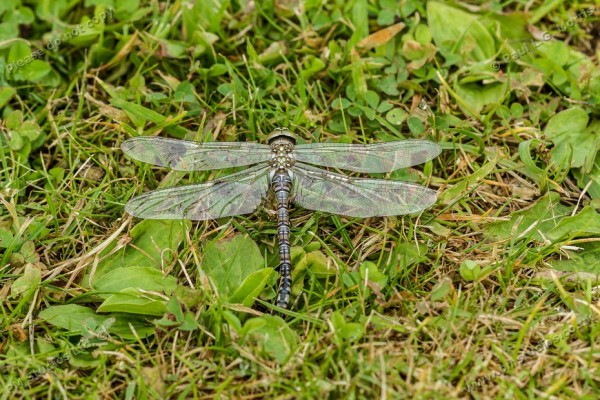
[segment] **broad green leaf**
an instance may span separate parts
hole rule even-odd
[[[257,53],[249,38],[246,38],[246,53],[250,62],[255,63],[258,57]]]
[[[412,242],[400,242],[395,247],[390,262],[392,266],[400,270],[405,270],[412,265],[419,263],[427,259],[426,255],[428,250],[426,245],[420,243],[416,244]]]
[[[10,76],[16,80],[20,80],[37,81],[47,76],[52,70],[49,64],[45,61],[40,60],[42,54],[39,50],[32,53],[28,44],[23,41],[16,41],[11,45],[8,57],[7,70]],[[49,77],[53,79],[45,79],[43,83],[52,86],[54,85],[54,81],[53,77]]]
[[[296,352],[299,340],[297,335],[287,324],[283,319],[277,316],[263,315],[261,317],[248,319],[239,333],[241,338],[245,342],[243,346],[248,346],[254,344],[261,351],[271,358],[282,364],[292,355]]]
[[[530,139],[520,142],[518,148],[518,152],[520,160],[522,161],[526,169],[528,174],[535,177],[535,181],[540,184],[540,190],[545,190],[547,183],[547,172],[543,169],[537,166],[536,163],[531,156],[531,152],[535,152],[535,148],[542,143],[539,139]]]
[[[247,307],[251,307],[256,299],[264,289],[275,273],[274,269],[270,268],[264,268],[254,272],[247,276],[237,290],[233,293],[229,299],[229,302],[234,303],[240,303]]]
[[[19,25],[11,22],[0,22],[0,42],[6,42],[10,40],[13,40],[19,36]]]
[[[114,9],[112,5],[110,6],[96,8],[95,14],[90,20],[90,16],[85,15],[82,17],[80,22],[77,26],[67,30],[62,36],[72,45],[85,46],[91,45],[103,31],[106,23],[111,23],[114,19]]]
[[[591,171],[600,143],[600,134],[596,125],[592,125],[588,128],[589,115],[582,109],[578,107],[574,107],[563,111],[553,116],[548,122],[544,131],[544,135],[554,143],[554,148],[550,151],[551,159],[555,167],[562,165],[572,153],[571,167],[584,167],[585,172]]]
[[[447,58],[452,58],[452,56],[461,56],[465,62],[474,61],[484,61],[492,58],[496,52],[495,43],[493,37],[479,21],[479,17],[442,3],[431,1],[427,2],[427,15],[428,25],[432,36],[435,43],[442,53]]]
[[[313,274],[319,278],[335,275],[338,272],[333,263],[329,261],[327,257],[320,250],[305,253],[304,260],[306,263],[306,267]]]
[[[108,297],[110,293],[115,293],[129,288],[140,289],[146,291],[162,292],[168,295],[174,291],[177,285],[177,279],[169,275],[164,275],[160,269],[149,267],[132,266],[112,270],[103,275],[94,282],[93,288],[98,292],[105,292],[98,295]]]
[[[569,46],[564,43],[560,41],[554,41],[552,42],[544,43],[540,46],[536,48],[539,54],[543,55],[547,59],[551,61],[551,65],[554,67],[558,66],[562,67],[569,62]],[[548,70],[548,75],[551,76],[557,72],[564,75],[565,71],[561,68],[555,68],[552,70]]]
[[[415,70],[421,68],[433,59],[436,53],[436,48],[433,44],[429,43],[424,45],[414,40],[407,40],[403,46],[402,52],[407,59],[411,60],[408,66],[411,70]]]
[[[195,308],[200,305],[203,304],[205,296],[205,291],[201,289],[195,289],[188,286],[182,285],[178,285],[173,295],[176,297],[180,304],[182,304],[189,309],[190,308]]]
[[[68,305],[64,305],[52,306],[41,311],[38,316],[53,325],[70,331],[82,332],[84,321],[90,318],[94,318],[102,322],[110,317],[99,316],[90,308],[73,304]]]
[[[567,272],[584,273],[588,273],[596,275],[600,275],[600,242],[588,242],[577,246],[581,249],[576,251],[571,250],[567,251],[568,256],[560,259],[548,260],[547,263],[557,270]]]
[[[206,52],[212,48],[212,44],[219,40],[219,37],[209,32],[203,32],[195,30],[192,35],[188,42],[195,44],[192,48],[191,53],[192,57],[198,57]],[[190,52],[189,48],[187,52]]]
[[[465,83],[461,84],[457,83],[455,89],[457,94],[461,100],[459,104],[465,113],[474,117],[478,117],[483,108],[487,105],[494,105],[501,104],[507,92],[507,85],[503,83],[492,83],[484,85],[479,83]],[[471,115],[474,111],[475,115]]]
[[[101,260],[94,275],[92,285],[105,274],[117,268],[132,267],[152,267],[160,269],[163,264],[165,257],[168,261],[180,245],[185,236],[185,232],[190,229],[191,225],[189,221],[183,221],[143,220],[130,231],[131,241],[126,247],[106,257]],[[102,254],[107,254],[111,252],[115,244],[113,244]],[[84,279],[86,285],[89,279]]]
[[[391,123],[396,125],[400,125],[407,117],[408,113],[400,108],[396,108],[392,109],[386,113],[386,120]]]
[[[39,60],[33,60],[20,70],[25,80],[36,82],[34,81],[39,81],[46,76],[51,72],[51,68],[50,64],[45,61]]]
[[[459,272],[462,278],[467,281],[474,281],[479,279],[481,268],[477,262],[470,260],[466,260],[461,263],[459,268]]]
[[[574,132],[570,134],[561,135],[557,139],[553,140],[555,147],[550,151],[551,158],[555,165],[559,165],[566,158],[568,154],[572,154],[571,161],[571,168],[582,168],[582,172],[586,173],[592,171],[594,162],[600,146],[600,121],[594,121],[590,126],[581,133]]]
[[[5,124],[8,129],[14,130],[18,130],[24,120],[24,118],[23,114],[21,110],[14,110],[7,115],[5,120]]]
[[[348,99],[344,98],[337,98],[333,100],[331,105],[333,109],[344,109],[349,108],[352,104]]]
[[[21,1],[19,0],[6,0],[1,2],[0,3],[0,14],[4,14],[6,12],[16,8],[20,5]]]
[[[3,109],[5,105],[9,102],[16,93],[16,89],[13,89],[15,88],[9,86],[5,86],[0,88],[0,109]]]
[[[245,279],[253,273],[264,267],[264,260],[256,243],[246,235],[237,235],[231,239],[208,243],[205,251],[202,269],[215,285],[220,296],[228,298],[240,287]]]
[[[11,232],[0,227],[0,248],[7,248],[13,245],[14,238]]]
[[[311,275],[318,279],[325,278],[337,274],[338,271],[334,263],[330,262],[326,255],[321,252],[317,246],[310,244],[304,248],[299,246],[293,246],[291,252],[293,269],[292,270],[293,281],[292,292],[295,295],[301,294],[304,289],[304,278],[309,270]],[[310,249],[313,251],[306,252]]]
[[[183,138],[188,132],[188,130],[178,125],[173,125],[178,121],[172,118],[167,117],[155,111],[135,103],[129,102],[119,98],[112,98],[110,101],[112,105],[123,110],[136,126],[143,126],[147,121],[164,127],[165,131],[179,138]],[[183,117],[183,114],[177,118]]]
[[[184,102],[193,104],[197,104],[198,102],[196,98],[196,94],[195,89],[193,85],[190,81],[187,80],[180,83],[177,86],[174,93],[174,100],[178,102]]]
[[[434,302],[440,301],[444,299],[448,294],[452,292],[454,288],[453,287],[452,281],[448,276],[444,277],[432,288],[430,296],[430,300]]]
[[[29,121],[24,121],[21,125],[18,130],[21,135],[27,138],[31,141],[34,141],[40,136],[41,130],[40,126],[34,121],[28,120]]]
[[[466,260],[461,263],[459,269],[459,273],[464,280],[469,281],[477,281],[489,274],[489,272],[493,270],[494,266],[492,265],[482,268],[476,261],[470,260]]]
[[[425,130],[425,127],[422,121],[418,117],[412,116],[407,119],[407,124],[412,134],[416,136],[419,136],[423,134]]]
[[[511,214],[509,220],[490,224],[485,227],[486,234],[497,236],[503,239],[519,239],[523,237],[529,238],[530,240],[543,241],[547,239],[546,235],[558,226],[560,221],[569,215],[572,208],[560,204],[560,195],[555,192],[548,192],[532,206],[526,209]]]
[[[208,77],[215,77],[223,75],[227,73],[228,69],[226,65],[217,63],[212,65],[211,65],[209,69],[208,70]]]
[[[381,91],[390,96],[396,96],[400,93],[398,89],[398,82],[395,76],[388,75],[380,79],[375,82],[375,84]]]
[[[20,254],[24,257],[25,261],[31,263],[35,263],[39,262],[39,256],[36,251],[34,242],[28,240],[28,241],[24,242],[21,247],[19,251]]]
[[[109,332],[129,340],[137,338],[132,332],[132,326],[140,337],[146,337],[155,332],[154,326],[144,320],[145,319],[130,315],[123,316],[119,315],[106,316],[97,314],[90,308],[74,304],[62,305],[52,306],[41,311],[38,316],[52,325],[72,332],[81,335],[85,333],[85,326],[93,320],[95,325],[101,325],[111,318],[115,318],[116,322],[110,326]]]
[[[31,56],[31,50],[28,44],[23,40],[18,40],[13,43],[10,48],[8,56],[8,60],[7,60],[9,64],[14,64],[18,67],[22,68],[22,67],[25,62],[26,58]]]
[[[524,107],[520,103],[514,102],[513,102],[510,107],[510,109],[511,117],[516,118],[521,118],[523,115]]]
[[[188,44],[182,41],[170,40],[163,39],[159,41],[162,50],[161,57],[166,57],[176,59],[181,59],[187,57]]]
[[[384,113],[392,109],[393,107],[393,105],[391,103],[386,100],[385,100],[381,102],[377,108],[377,112],[380,113]]]
[[[184,315],[184,318],[180,325],[178,326],[178,330],[185,331],[192,331],[198,329],[198,323],[194,314],[195,313],[189,312],[191,311],[186,311]]]
[[[217,92],[226,97],[233,93],[233,88],[231,84],[229,83],[222,83],[224,84],[220,84],[217,88]]]
[[[159,320],[154,321],[157,325],[170,327],[177,326],[178,330],[187,331],[197,330],[198,326],[194,314],[189,311],[183,311],[181,305],[176,297],[171,297],[166,304],[166,308],[165,315]]]
[[[20,295],[27,292],[30,293],[37,289],[41,282],[41,270],[30,263],[25,266],[25,270],[22,276],[18,278],[12,283],[11,288],[11,295],[14,296]]]
[[[303,62],[301,73],[301,75],[304,79],[308,79],[317,73],[325,69],[326,65],[320,58],[310,55],[309,54]]]
[[[24,139],[19,133],[18,131],[13,131],[10,140],[8,144],[11,150],[13,150],[17,151],[22,149],[26,143]]]
[[[58,16],[63,16],[65,11],[70,8],[67,0],[45,0],[36,2],[36,7],[35,14],[41,19],[48,21],[55,21]]]
[[[578,186],[581,188],[588,187],[588,192],[594,200],[600,199],[600,154],[597,153],[596,158],[592,166],[592,169],[589,173],[585,174],[580,171],[576,170],[572,171],[576,178],[578,182]],[[600,120],[598,124],[600,126]]]
[[[292,272],[293,280],[292,294],[299,295],[304,289],[304,278],[306,274],[309,270],[311,275],[318,279],[325,278],[336,275],[338,270],[333,262],[319,250],[315,250],[307,253],[303,247],[294,246],[291,250],[293,270]],[[306,246],[310,248],[314,246]]]
[[[486,18],[490,19],[481,21],[488,26],[496,25],[499,29],[499,36],[508,39],[509,43],[513,48],[518,47],[531,40],[531,34],[528,30],[529,17],[526,12],[515,12],[508,13],[487,13]]]
[[[355,105],[354,105],[347,110],[348,114],[353,117],[358,117],[363,115],[363,110],[359,107]]]
[[[358,323],[352,322],[346,322],[340,311],[335,311],[332,315],[330,320],[335,335],[339,340],[352,342],[357,340],[361,338],[365,333],[364,326]]]
[[[182,322],[184,318],[184,314],[181,308],[181,306],[176,297],[171,297],[165,305],[166,308],[165,313],[169,313],[159,320],[155,320],[155,323],[162,326],[176,326]]]
[[[226,309],[227,310],[223,310],[223,317],[226,322],[227,320],[227,322],[232,329],[239,334],[242,330],[242,326],[240,318],[233,312]]]
[[[127,288],[118,293],[111,295],[98,307],[97,312],[118,312],[134,314],[162,316],[166,311],[166,299],[150,293],[145,293],[137,289],[131,288]]]
[[[377,330],[386,331],[390,330],[401,333],[409,333],[409,329],[397,318],[385,315],[378,314],[372,310],[369,319],[370,323],[369,328],[370,332],[374,328]]]
[[[416,41],[423,45],[425,45],[431,43],[432,38],[430,30],[427,25],[421,23],[417,25],[415,31],[414,36]]]
[[[380,101],[380,97],[376,92],[372,90],[368,90],[365,94],[365,100],[367,104],[370,108],[374,110],[378,107]]]
[[[583,210],[573,216],[569,216],[561,219],[557,226],[544,235],[548,239],[555,242],[562,238],[568,237],[572,238],[582,236],[600,235],[600,215],[592,206],[586,206]]]
[[[199,29],[203,31],[217,33],[221,31],[221,22],[229,7],[231,0],[207,0],[199,2],[193,2],[194,6],[193,9],[187,10],[183,15],[189,19],[191,24],[189,32]]]
[[[587,100],[587,93],[589,90],[589,80],[591,76],[598,74],[597,64],[587,55],[576,50],[566,42],[558,40],[543,43],[543,45],[537,47],[537,57],[531,59],[531,64],[537,69],[541,70],[544,75],[544,79],[558,90],[574,100]]]
[[[386,286],[388,279],[387,275],[382,272],[378,269],[376,264],[370,261],[365,261],[360,265],[359,270],[360,276],[363,281],[373,283],[379,286],[380,290]]]
[[[397,2],[390,2],[386,0],[379,2],[381,8],[377,16],[377,24],[381,26],[385,26],[393,24],[396,16],[400,14],[400,4]]]

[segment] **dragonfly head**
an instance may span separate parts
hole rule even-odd
[[[297,139],[297,135],[294,134],[286,128],[275,128],[272,133],[269,134],[266,139],[268,144],[272,144],[276,139],[285,138],[286,138],[294,144],[296,144]]]

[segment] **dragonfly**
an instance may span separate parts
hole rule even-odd
[[[133,159],[179,171],[202,171],[251,166],[241,171],[202,183],[150,191],[132,199],[125,205],[125,211],[133,216],[146,219],[169,219],[208,220],[253,213],[271,190],[276,204],[279,253],[279,284],[276,305],[284,309],[289,307],[292,284],[292,274],[289,207],[291,202],[305,209],[361,218],[399,215],[417,213],[433,205],[436,200],[436,192],[421,185],[399,181],[348,176],[315,167],[321,166],[361,173],[385,173],[423,163],[438,156],[442,150],[439,145],[431,141],[415,139],[368,144],[324,143],[297,144],[297,136],[286,128],[277,128],[267,136],[265,144],[242,142],[199,142],[159,137],[141,136],[126,140],[121,145],[122,150]]]

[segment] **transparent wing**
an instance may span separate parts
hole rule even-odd
[[[121,148],[126,154],[135,159],[155,165],[169,167],[175,170],[186,171],[220,169],[254,164],[269,160],[271,156],[271,150],[268,145],[252,143],[228,142],[209,142],[203,143],[158,137],[137,137],[123,141]]]
[[[416,165],[437,157],[442,150],[438,144],[424,140],[406,140],[364,145],[356,144],[334,143],[316,143],[296,145],[294,151],[294,156],[296,160],[307,163],[359,172],[378,173],[388,172],[398,169]]]
[[[297,163],[292,168],[294,179],[294,189],[293,196],[294,202],[303,207],[312,210],[318,210],[347,216],[362,217],[400,215],[418,212],[433,205],[436,200],[436,192],[420,185],[396,181],[359,178],[353,178],[315,168],[305,164]]]
[[[269,187],[269,180],[268,173],[270,169],[267,165],[260,165],[225,177],[204,183],[165,189],[148,192],[129,201],[125,207],[125,211],[136,217],[150,219],[181,219],[204,220],[251,213],[259,206]]]

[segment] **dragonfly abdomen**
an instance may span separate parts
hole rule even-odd
[[[283,308],[287,308],[289,304],[292,283],[291,274],[291,246],[289,237],[290,235],[290,224],[288,208],[292,181],[288,173],[284,171],[280,171],[275,173],[272,179],[271,186],[275,194],[277,202],[278,228],[278,235],[280,262],[279,266],[280,282],[277,300],[277,305]]]

